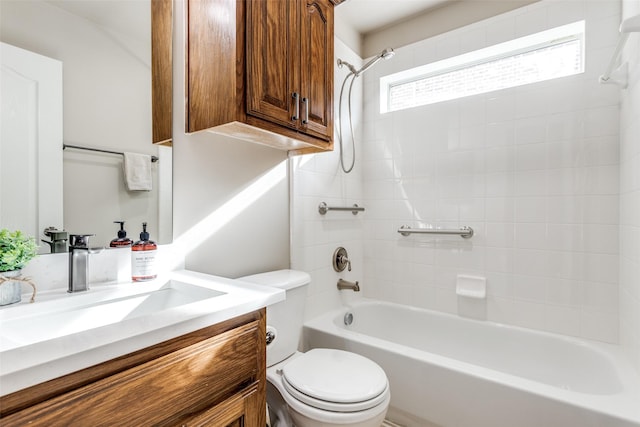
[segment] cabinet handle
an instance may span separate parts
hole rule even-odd
[[[305,117],[302,121],[302,124],[307,124],[309,119],[309,99],[307,98],[302,98],[302,101],[305,105]]]
[[[300,98],[298,93],[294,92],[293,94],[292,92],[292,96],[295,101],[295,111],[293,117],[292,115],[292,120],[295,121],[299,120],[300,112]]]

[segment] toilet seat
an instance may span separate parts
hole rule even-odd
[[[388,383],[384,371],[374,362],[357,354],[333,349],[313,349],[290,361],[282,369],[282,384],[288,393],[294,398],[305,404],[318,409],[334,412],[354,412],[363,411],[377,406],[388,398]]]

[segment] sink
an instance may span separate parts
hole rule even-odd
[[[133,319],[152,315],[225,295],[225,292],[175,279],[168,280],[107,287],[93,289],[85,293],[62,295],[58,298],[33,304],[26,304],[7,310],[0,311],[0,351],[5,351],[74,334]]]
[[[178,270],[165,273],[153,281],[115,284],[95,284],[89,291],[69,294],[63,287],[37,294],[35,303],[23,302],[0,308],[0,397],[8,394],[104,362],[219,323],[284,300],[285,290],[186,270]]]

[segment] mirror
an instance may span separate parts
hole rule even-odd
[[[137,240],[143,223],[147,221],[151,239],[161,244],[170,243],[172,236],[172,217],[171,88],[171,0],[35,0],[33,1],[0,1],[0,41],[7,44],[59,61],[62,65],[62,139],[57,148],[62,154],[31,161],[22,154],[8,156],[3,142],[3,164],[25,162],[37,165],[34,180],[22,193],[45,193],[37,182],[57,175],[56,168],[61,168],[63,201],[51,201],[51,190],[26,205],[26,216],[35,218],[44,217],[41,213],[62,208],[62,222],[34,224],[36,239],[48,239],[43,233],[44,227],[51,226],[76,234],[96,234],[90,241],[90,246],[108,246],[111,239],[115,238],[119,226],[112,221],[126,221],[125,227],[131,240]],[[152,185],[150,191],[128,191],[123,172],[123,155],[124,151],[158,157],[158,161],[149,164]],[[157,21],[157,6],[165,7],[162,12],[167,37],[158,39],[154,29],[154,58],[152,62],[151,1],[154,9],[154,25]],[[158,54],[156,48],[160,39],[167,52],[160,67],[156,69]],[[1,216],[0,227],[15,228],[12,218]],[[4,191],[2,206],[17,205],[22,200],[6,201]],[[157,124],[162,121],[164,136],[156,134]],[[62,145],[103,150],[96,151],[73,148],[62,149]],[[158,103],[168,104],[168,110],[156,109]],[[164,79],[158,78],[158,70],[162,70]],[[166,89],[159,96],[158,85]],[[43,252],[49,252],[48,245],[43,244]],[[152,73],[154,78],[152,110]]]

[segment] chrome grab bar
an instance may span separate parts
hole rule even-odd
[[[429,234],[452,235],[459,235],[463,238],[468,239],[474,235],[474,231],[471,227],[465,226],[457,230],[449,229],[436,229],[426,228],[414,229],[409,226],[403,225],[396,231],[403,236],[408,236],[411,234]]]
[[[321,215],[325,215],[329,211],[333,210],[334,211],[351,211],[353,215],[357,215],[358,212],[366,211],[364,207],[359,207],[356,203],[351,207],[334,207],[328,206],[324,201],[319,204],[318,210]]]

